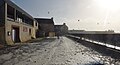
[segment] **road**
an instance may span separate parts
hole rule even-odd
[[[1,63],[0,65],[92,65],[98,63],[103,63],[103,61],[105,61],[105,59],[101,59],[104,57],[102,56],[98,53],[93,50],[86,47],[66,37],[62,37],[59,39],[55,38],[49,39],[49,38],[46,40],[41,42],[37,41],[38,42],[29,43],[26,45],[19,47],[21,48],[15,49],[14,49],[10,51],[6,54],[4,54],[0,55],[0,63]],[[108,64],[109,65],[109,62],[107,62]],[[108,60],[106,60],[106,61],[110,61]]]

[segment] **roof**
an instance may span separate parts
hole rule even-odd
[[[54,24],[54,22],[52,18],[51,19],[43,18],[35,18],[33,19],[37,20],[38,23],[41,24],[39,23],[50,24]]]
[[[27,16],[32,19],[35,19],[33,17],[23,10],[18,6],[11,1],[9,0],[4,0],[7,4],[14,8],[15,8],[19,11],[21,12]]]

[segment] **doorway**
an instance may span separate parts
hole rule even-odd
[[[14,43],[16,43],[20,42],[19,33],[19,27],[12,27],[12,39]]]

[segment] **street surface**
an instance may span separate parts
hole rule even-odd
[[[54,38],[47,38],[47,39],[43,41],[39,41],[30,43],[27,43],[27,44],[15,49],[8,49],[5,51],[1,51],[4,53],[0,55],[0,65],[94,65],[100,63],[105,63],[105,65],[110,65],[110,63],[112,64],[113,59],[109,57],[103,56],[97,52],[91,49],[87,48],[79,43],[76,42],[66,37],[60,37],[60,39]]]

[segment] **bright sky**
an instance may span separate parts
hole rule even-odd
[[[116,31],[120,31],[120,24],[119,26],[120,22],[120,0],[12,0],[23,9],[34,17],[53,17],[55,22],[55,24],[59,24],[66,23],[69,27],[69,29],[90,30],[106,30],[110,29],[111,31],[111,29]]]

